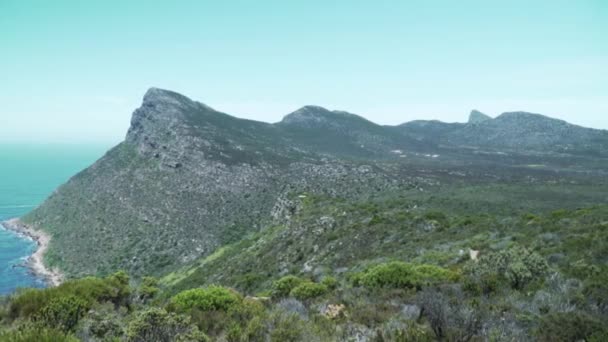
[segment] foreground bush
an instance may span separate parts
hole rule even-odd
[[[145,301],[150,299],[156,296],[160,291],[158,287],[158,279],[151,277],[143,277],[141,284],[138,290],[138,296],[140,300]]]
[[[174,296],[171,300],[172,305],[179,310],[186,311],[194,309],[202,311],[209,311],[213,310],[222,311],[227,311],[241,302],[242,300],[241,296],[235,291],[219,286],[209,286],[209,287],[193,289],[184,291]]]
[[[56,315],[60,311],[64,310],[71,312],[87,310],[94,304],[98,302],[110,302],[118,306],[128,304],[130,292],[128,276],[123,272],[118,272],[106,278],[101,278],[89,277],[77,280],[68,281],[57,287],[42,289],[27,289],[19,292],[11,299],[8,310],[8,315],[9,319],[14,320],[18,318],[31,318],[35,316],[41,317],[40,315],[45,311],[43,316],[52,320],[59,319]],[[63,317],[69,320],[72,318]],[[52,318],[55,314],[56,318]]]
[[[189,318],[173,313],[169,313],[163,309],[157,308],[150,308],[137,314],[136,318],[129,325],[126,339],[130,342],[147,342],[151,341],[158,342],[188,341],[197,342],[205,342],[209,340],[197,327],[191,324]]]
[[[72,331],[76,326],[81,318],[86,314],[89,304],[83,300],[75,296],[67,296],[53,298],[33,319],[47,326],[52,327],[66,331]]]
[[[568,313],[553,313],[542,317],[537,333],[538,341],[549,342],[586,341],[605,341],[608,337],[608,328],[598,319],[584,313],[576,312]]]
[[[492,253],[482,256],[477,263],[470,263],[466,269],[471,279],[487,280],[497,276],[505,281],[514,289],[522,289],[531,282],[542,278],[548,273],[549,267],[545,259],[537,253],[526,248],[516,246],[496,253]],[[482,288],[487,287],[482,284]]]
[[[33,325],[29,325],[16,330],[5,332],[0,332],[0,341],[5,342],[78,342],[79,340],[72,335],[59,330],[39,326]]]
[[[437,266],[424,264],[418,265],[396,261],[375,266],[356,276],[354,282],[369,288],[418,288],[424,285],[431,285],[445,282],[449,282],[457,279],[457,274],[446,269]]]

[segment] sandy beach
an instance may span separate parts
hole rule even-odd
[[[37,243],[38,247],[35,253],[30,256],[27,261],[28,265],[35,274],[45,279],[50,286],[55,286],[60,285],[64,278],[63,274],[56,269],[48,269],[44,264],[43,257],[48,247],[51,238],[49,235],[40,230],[37,230],[16,218],[2,222],[3,226],[8,229],[25,235],[30,237]]]

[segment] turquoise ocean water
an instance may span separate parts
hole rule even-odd
[[[82,146],[70,145],[35,145],[13,144],[0,144],[0,221],[23,215],[36,207],[54,190],[72,176],[92,163],[103,155],[109,146],[93,145]],[[44,282],[37,278],[23,265],[27,257],[35,251],[36,246],[33,241],[1,228],[0,233],[0,295],[8,294],[20,287],[41,287],[45,286]]]

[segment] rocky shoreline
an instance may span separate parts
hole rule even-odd
[[[61,284],[65,276],[57,269],[48,269],[44,264],[43,257],[48,247],[51,237],[43,231],[35,229],[31,226],[26,224],[16,218],[7,221],[3,221],[2,224],[5,228],[27,236],[33,239],[37,243],[38,247],[34,254],[31,255],[27,260],[27,266],[38,276],[44,279],[51,286],[57,286]]]

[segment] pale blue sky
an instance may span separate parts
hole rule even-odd
[[[148,87],[153,86],[175,90],[215,108],[237,116],[272,122],[303,105],[314,104],[356,113],[382,124],[396,124],[415,119],[464,121],[473,107],[494,116],[504,111],[523,110],[542,113],[587,126],[608,129],[608,0],[546,1],[355,1],[308,0],[304,1],[122,1],[0,0],[0,141],[117,142],[123,139],[132,113]]]

